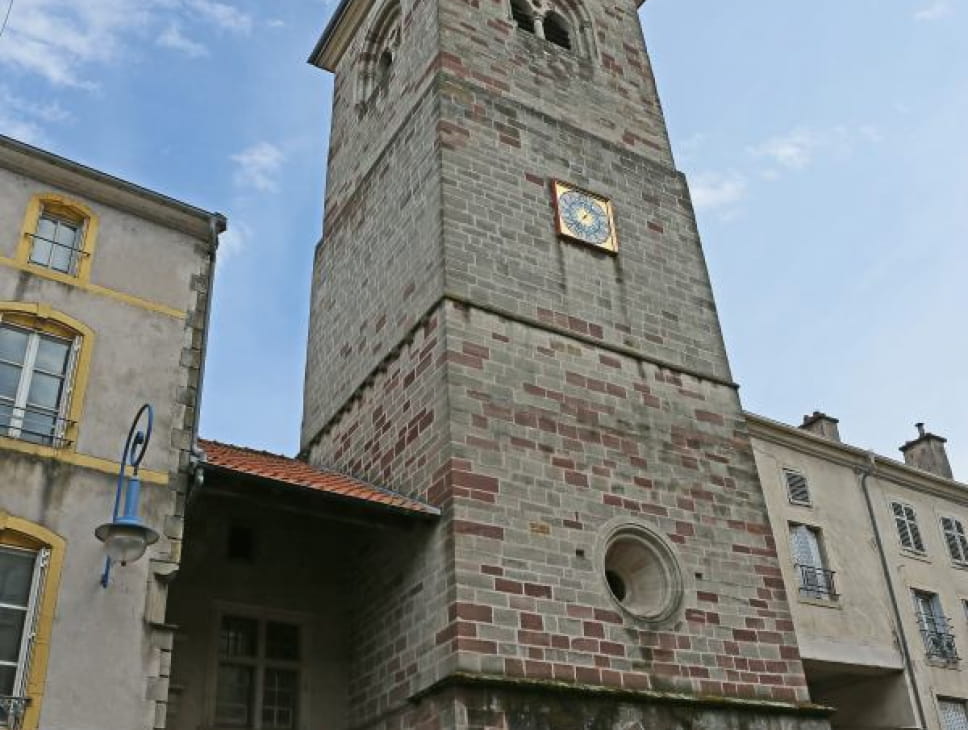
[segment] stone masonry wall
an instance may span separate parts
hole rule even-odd
[[[457,602],[453,645],[461,670],[637,689],[676,690],[704,694],[805,701],[807,693],[772,536],[736,391],[471,308],[449,305],[446,318],[447,350],[465,357],[447,359],[453,450],[453,513],[455,522]],[[675,545],[685,582],[684,602],[676,623],[661,631],[641,626],[621,611],[606,588],[600,552],[606,526],[614,518],[629,518],[662,534]]]
[[[354,474],[434,504],[444,511],[437,525],[418,525],[406,536],[386,535],[384,541],[374,541],[359,558],[352,631],[354,651],[349,669],[350,728],[405,704],[412,694],[449,674],[455,666],[449,644],[437,641],[437,633],[447,627],[454,600],[453,555],[448,482],[450,452],[444,342],[441,313],[433,310],[412,332],[406,343],[387,356],[386,361],[321,433],[307,457],[309,461]]]

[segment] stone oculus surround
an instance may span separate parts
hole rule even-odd
[[[371,601],[360,603],[350,681],[351,727],[552,728],[715,727],[826,728],[825,711],[811,705],[745,421],[730,373],[686,181],[675,166],[633,0],[584,0],[577,10],[590,24],[581,53],[567,50],[515,27],[506,0],[402,0],[391,62],[373,91],[360,81],[383,55],[375,31],[389,14],[385,2],[341,4],[310,60],[335,74],[323,239],[315,255],[301,450],[309,462],[351,472],[440,506],[443,518],[406,551],[375,545],[362,569]],[[612,202],[618,241],[617,256],[556,236],[551,181],[565,180]],[[633,550],[609,559],[616,528],[647,546],[639,566]],[[632,595],[644,585],[670,593],[651,610]]]

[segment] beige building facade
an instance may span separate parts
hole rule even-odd
[[[177,570],[181,552],[181,514],[191,471],[210,279],[218,233],[226,226],[223,218],[4,137],[0,139],[0,595],[0,727],[54,730],[94,730],[151,728],[163,721],[172,635],[164,617],[167,583]],[[154,431],[141,467],[141,518],[161,536],[145,557],[124,567],[115,565],[106,588],[99,584],[105,560],[104,546],[93,536],[95,527],[111,520],[120,457],[133,418],[143,402],[154,406]]]
[[[832,720],[833,728],[926,728],[932,730],[960,730],[968,725],[968,685],[963,658],[968,649],[968,485],[953,480],[942,439],[919,426],[918,437],[902,446],[903,463],[840,442],[837,420],[816,412],[799,429],[747,413],[756,461],[768,507],[807,681],[813,701],[838,709]]]

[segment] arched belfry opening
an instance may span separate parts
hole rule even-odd
[[[568,50],[572,49],[571,33],[567,23],[561,15],[556,12],[552,11],[545,16],[543,23],[544,36],[546,40]]]
[[[365,106],[377,94],[387,87],[392,77],[401,35],[400,21],[401,17],[399,0],[388,0],[365,35],[360,61],[360,67],[358,81],[358,103]]]
[[[590,23],[583,6],[576,0],[509,0],[510,18],[518,29],[537,36],[557,46],[583,56],[591,56],[591,44]]]

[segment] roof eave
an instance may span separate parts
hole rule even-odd
[[[234,476],[282,488],[298,490],[303,493],[317,495],[321,498],[335,502],[425,521],[435,521],[440,515],[440,510],[432,505],[421,502],[423,509],[419,510],[407,507],[362,499],[355,497],[327,491],[314,487],[274,478],[263,475],[206,462],[201,462],[202,471],[209,471],[224,476]]]
[[[357,29],[372,7],[374,0],[341,0],[335,11],[308,58],[308,63],[333,73],[355,34]]]
[[[208,211],[71,160],[4,135],[0,135],[0,165],[55,186],[99,202],[135,213],[155,222],[206,240],[210,235],[213,221],[217,234],[226,230],[226,217],[220,213]]]

